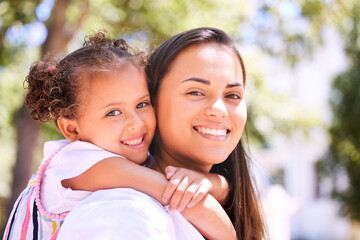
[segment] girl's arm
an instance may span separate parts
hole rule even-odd
[[[94,191],[102,189],[118,188],[129,187],[149,195],[164,205],[167,203],[162,201],[162,196],[168,183],[166,177],[162,174],[154,170],[141,166],[123,158],[116,157],[112,157],[103,160],[97,163],[89,169],[80,175],[70,179],[66,179],[62,181],[62,186],[70,188],[74,190],[81,190]],[[207,194],[198,204],[190,208],[186,208],[182,213],[185,218],[195,226],[200,233],[209,239],[236,239],[235,231],[229,218],[221,206],[212,196]]]
[[[185,208],[181,213],[184,217],[186,219],[207,239],[211,240],[214,239],[220,239],[218,240],[227,239],[231,240],[233,239],[237,239],[236,232],[232,223],[230,219],[222,207],[216,199],[209,194],[205,194],[207,195],[203,198],[202,198],[200,202],[194,206],[190,208]]]
[[[62,185],[66,188],[70,188],[74,190],[96,191],[101,189],[122,188],[132,188],[148,195],[152,197],[164,205],[165,204],[162,200],[162,194],[167,186],[167,181],[164,175],[154,170],[142,166],[120,157],[110,157],[99,162],[78,176],[68,179],[62,180]]]

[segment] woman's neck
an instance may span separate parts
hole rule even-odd
[[[190,159],[186,159],[186,157],[173,156],[170,154],[164,149],[163,149],[161,144],[159,144],[156,148],[153,158],[154,158],[154,162],[149,167],[155,170],[164,174],[165,174],[165,169],[167,166],[171,166],[185,168],[201,172],[209,172],[212,166],[213,165],[205,166],[194,161]]]

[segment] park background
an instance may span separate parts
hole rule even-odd
[[[49,52],[60,57],[80,47],[85,36],[92,31],[106,29],[113,38],[122,37],[139,49],[150,51],[162,41],[175,34],[195,27],[208,26],[221,28],[232,36],[245,62],[247,73],[246,97],[249,118],[247,124],[254,176],[258,183],[272,240],[295,239],[359,239],[360,203],[360,12],[360,0],[247,0],[79,0],[1,0],[0,5],[0,223],[2,230],[6,223],[9,207],[35,171],[41,160],[43,141],[62,138],[51,124],[41,124],[30,119],[29,114],[24,104],[25,92],[23,82],[32,62]]]

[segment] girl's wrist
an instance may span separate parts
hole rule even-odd
[[[224,202],[228,194],[229,190],[229,185],[225,177],[221,175],[212,173],[209,173],[208,178],[210,181],[212,185],[212,187],[209,193],[214,196],[215,199],[221,204]]]

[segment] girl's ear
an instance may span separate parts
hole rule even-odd
[[[77,125],[76,120],[74,120],[63,118],[62,117],[57,120],[57,124],[59,129],[65,138],[69,140],[70,142],[74,142],[78,140],[80,140],[78,131],[77,130]]]

